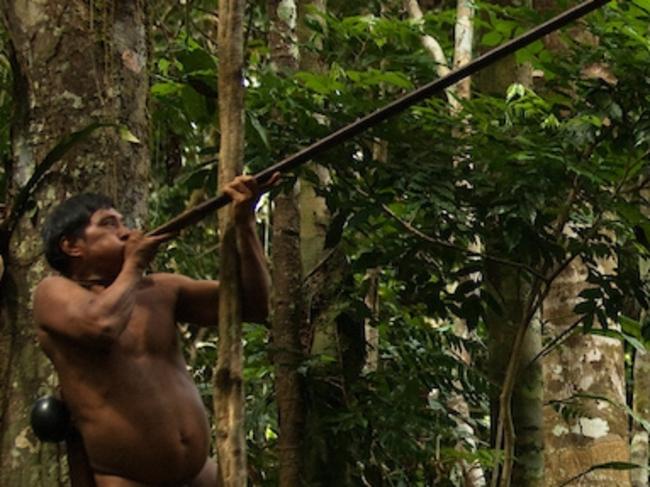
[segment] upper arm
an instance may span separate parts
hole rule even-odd
[[[191,323],[201,326],[218,326],[219,292],[219,282],[211,280],[195,280],[185,276],[172,274],[165,274],[159,276],[170,283],[176,288],[177,296],[177,300],[175,310],[175,316],[178,321]]]
[[[92,322],[86,312],[94,296],[91,292],[62,277],[48,277],[39,284],[34,292],[33,303],[34,318],[39,329],[45,332],[65,336],[74,340],[82,340],[87,341],[100,340],[102,336],[101,324]]]

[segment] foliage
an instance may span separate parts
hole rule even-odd
[[[514,85],[500,97],[479,94],[464,104],[462,113],[451,116],[443,96],[433,98],[318,158],[331,171],[333,183],[319,189],[332,213],[327,245],[343,249],[348,261],[347,279],[337,295],[336,331],[343,340],[341,356],[312,356],[303,366],[312,418],[309,430],[325,433],[311,437],[311,464],[330,464],[331,485],[458,485],[454,470],[459,457],[491,466],[499,456],[488,447],[488,384],[485,378],[484,320],[488,310],[501,311],[502,299],[486,290],[477,274],[490,264],[518,268],[531,283],[542,276],[547,280],[570,259],[579,256],[588,265],[590,285],[577,309],[586,327],[642,348],[648,337],[640,324],[624,318],[622,331],[605,330],[609,319],[618,319],[629,298],[647,310],[649,290],[638,269],[638,258],[650,254],[650,224],[646,216],[650,146],[650,7],[647,1],[617,2],[588,18],[588,30],[577,36],[564,32],[562,56],[553,55],[539,42],[518,53],[518,61],[531,63],[537,74],[533,88]],[[433,34],[449,54],[455,13],[453,6],[444,1],[418,24],[406,19],[397,6],[334,1],[320,22],[309,23],[313,36],[301,49],[319,54],[323,71],[276,74],[269,66],[266,14],[262,6],[250,4],[247,22],[247,170],[254,172],[436,76],[435,65],[419,45],[422,33]],[[154,22],[152,36],[151,96],[153,173],[149,227],[153,227],[217,191],[217,60],[214,54],[216,1],[189,2],[153,2],[150,8]],[[246,388],[250,478],[255,485],[276,485],[278,427],[268,335],[265,327],[246,325]],[[157,267],[199,278],[217,277],[217,226],[210,219],[189,229],[160,255]],[[480,48],[491,48],[541,20],[535,11],[479,3]],[[367,288],[366,271],[381,267],[380,312],[374,319],[380,335],[380,368],[375,372],[360,374],[360,326],[370,315],[363,301]],[[186,354],[207,407],[211,410],[212,372],[216,351],[215,335],[185,326]],[[6,51],[0,51],[0,203],[5,201],[6,180],[10,166],[9,148],[11,72]],[[465,441],[446,402],[460,388],[471,406],[471,423],[481,440],[476,451],[461,453],[455,446]],[[468,253],[467,248],[474,242],[496,239],[500,242],[489,255]],[[476,331],[469,340],[456,337],[451,326],[461,318]],[[388,160],[375,160],[373,149],[379,139],[388,143]],[[469,367],[452,352],[463,347],[472,353],[476,367]],[[616,273],[605,274],[599,264],[603,258],[616,259]],[[308,166],[300,174],[316,180]],[[558,231],[557,222],[563,222],[570,232]],[[455,134],[463,126],[462,143]]]
[[[450,327],[454,319],[464,319],[480,333],[487,308],[499,311],[502,303],[473,277],[490,262],[520,268],[531,282],[543,275],[548,279],[571,258],[579,255],[588,266],[590,283],[577,310],[588,328],[618,317],[629,290],[642,307],[647,307],[648,290],[636,267],[638,256],[649,254],[638,234],[650,239],[650,225],[641,212],[640,190],[648,185],[647,160],[650,148],[648,13],[642,2],[621,2],[589,17],[589,36],[562,35],[563,56],[554,56],[539,42],[518,53],[519,62],[530,62],[539,74],[532,90],[515,85],[500,97],[477,94],[458,116],[449,115],[444,98],[434,98],[319,158],[331,171],[334,181],[330,187],[319,188],[333,214],[327,243],[342,246],[349,259],[351,280],[339,305],[339,330],[354,328],[368,315],[362,303],[366,269],[382,268],[380,330],[381,368],[372,374],[348,376],[339,358],[316,357],[304,365],[313,407],[328,438],[311,438],[312,443],[331,442],[341,446],[338,458],[330,458],[351,485],[375,484],[381,478],[386,485],[451,485],[459,437],[445,400],[460,386],[472,405],[474,428],[486,439],[487,384],[477,369],[469,369],[447,351],[461,345],[470,348],[480,367],[486,354],[480,343],[455,338]],[[358,9],[348,4],[331,6],[320,22],[309,23],[314,35],[303,49],[318,53],[326,70],[278,76],[269,68],[264,9],[250,5],[247,69],[247,158],[253,172],[309,143],[404,92],[436,77],[434,64],[419,45],[422,33],[432,33],[449,53],[455,11],[443,5],[417,24],[403,18],[398,9]],[[214,193],[216,65],[212,41],[190,22],[210,25],[207,5],[167,14],[165,38],[157,37],[153,92],[156,166],[160,169],[152,201],[152,225],[185,207],[193,199]],[[273,404],[273,375],[265,330],[256,326],[247,330],[247,365],[250,457],[255,483],[273,485],[277,426]],[[215,266],[211,225],[199,225],[163,256],[168,268],[200,276],[210,276]],[[488,49],[541,20],[536,12],[482,4],[477,26],[485,29],[479,43]],[[208,392],[214,337],[205,339],[195,356],[196,376]],[[501,244],[489,255],[470,255],[466,250],[471,243],[496,236]],[[373,160],[373,145],[379,138],[389,143],[388,161]],[[618,260],[615,274],[604,274],[598,264],[605,257]],[[488,466],[495,458],[485,442],[475,455]],[[461,145],[453,134],[463,119],[466,126]],[[564,222],[571,232],[557,232],[557,221]],[[305,178],[313,177],[308,167],[301,170]]]

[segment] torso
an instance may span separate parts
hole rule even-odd
[[[65,338],[38,331],[41,345],[54,364],[60,378],[64,398],[83,437],[92,468],[97,472],[120,476],[153,485],[177,485],[193,478],[205,463],[209,447],[209,428],[204,406],[188,371],[180,349],[174,314],[176,291],[154,275],[145,279],[138,292],[136,304],[129,324],[116,343],[109,349],[89,348]]]

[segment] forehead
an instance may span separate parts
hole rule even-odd
[[[112,208],[103,208],[97,210],[91,215],[90,222],[93,223],[97,223],[104,218],[110,217],[114,217],[122,221],[123,216],[116,209]]]

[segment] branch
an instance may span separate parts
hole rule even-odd
[[[423,46],[432,56],[436,64],[436,71],[439,77],[443,78],[450,73],[446,56],[439,42],[432,35],[424,34],[421,38],[421,42]],[[405,0],[405,7],[412,19],[421,24],[423,20],[423,14],[421,9],[417,0]],[[453,88],[448,88],[445,92],[449,103],[453,106],[459,105],[453,93]]]
[[[379,205],[383,211],[408,231],[419,238],[431,244],[462,253],[470,257],[475,257],[516,268],[524,270],[546,283],[546,277],[533,268],[525,264],[490,255],[472,251],[466,248],[449,243],[449,242],[432,237],[424,233],[408,222],[405,221],[398,216],[388,207],[384,204]],[[357,188],[360,194],[369,198],[371,196],[361,189]]]

